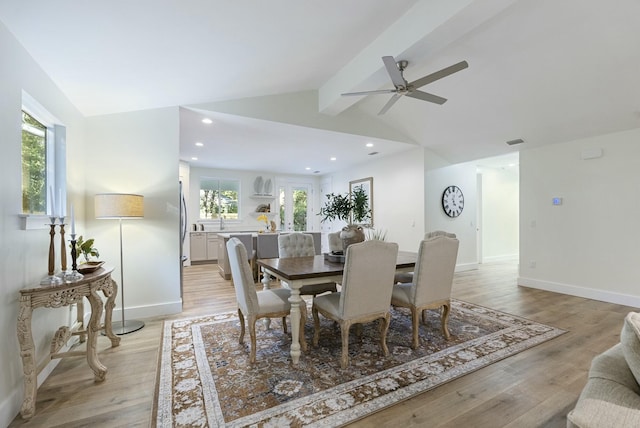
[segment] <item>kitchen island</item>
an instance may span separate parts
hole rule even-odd
[[[217,254],[218,260],[218,270],[220,275],[226,280],[231,280],[231,271],[226,248],[226,244],[232,235],[246,233],[251,233],[253,240],[253,249],[257,249],[257,240],[258,232],[232,232],[224,233],[218,232],[218,250]],[[321,254],[321,232],[301,232],[313,235],[316,254]],[[265,234],[274,235],[290,233],[293,232],[280,232],[275,232],[267,233]]]

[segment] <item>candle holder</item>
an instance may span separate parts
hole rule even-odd
[[[48,270],[48,275],[41,280],[40,285],[45,286],[53,286],[62,284],[63,280],[54,274],[55,264],[55,246],[54,242],[55,232],[56,219],[55,215],[50,217],[51,223],[49,224],[50,228],[50,243],[49,247]]]
[[[60,238],[61,252],[61,270],[66,273],[67,267],[67,255],[65,245],[65,222],[64,224],[65,217],[60,217],[60,234],[61,240]]]
[[[65,217],[60,217],[60,236],[61,258],[61,272],[57,276],[64,280],[66,276],[71,272],[67,270],[67,256],[65,242],[65,222],[64,224]]]
[[[83,275],[77,271],[77,261],[76,236],[75,232],[70,234],[71,238],[70,242],[71,246],[71,250],[72,268],[71,272],[67,273],[64,278],[65,278],[65,282],[75,282],[81,280],[83,277]]]

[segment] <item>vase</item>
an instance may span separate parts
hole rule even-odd
[[[340,237],[342,241],[343,251],[346,252],[347,247],[352,244],[362,242],[365,240],[365,235],[364,231],[362,227],[357,225],[346,225],[340,233]]]

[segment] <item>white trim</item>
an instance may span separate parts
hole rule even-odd
[[[35,230],[48,229],[51,222],[50,217],[45,215],[18,214],[18,216],[20,219],[20,226],[21,230]]]
[[[178,314],[182,312],[182,303],[181,299],[176,301],[151,305],[132,307],[126,307],[125,318],[126,320],[133,319],[143,319],[161,316]],[[113,309],[112,321],[119,321],[121,318],[121,307],[117,307]]]
[[[463,264],[457,264],[455,268],[455,272],[460,272],[474,270],[478,269],[478,263],[467,263]]]
[[[579,297],[633,307],[640,308],[640,296],[636,296],[597,289],[583,287],[569,284],[565,284],[522,277],[518,277],[517,280],[518,285],[526,287],[538,289]]]

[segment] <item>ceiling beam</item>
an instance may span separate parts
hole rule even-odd
[[[397,59],[405,59],[415,62],[431,58],[448,45],[462,37],[484,22],[501,12],[518,0],[421,0],[404,15],[357,55],[345,66],[319,89],[319,112],[330,115],[337,115],[353,105],[363,98],[358,96],[343,97],[340,93],[373,90],[384,88],[392,89],[392,85],[381,60],[382,56],[390,55]]]

